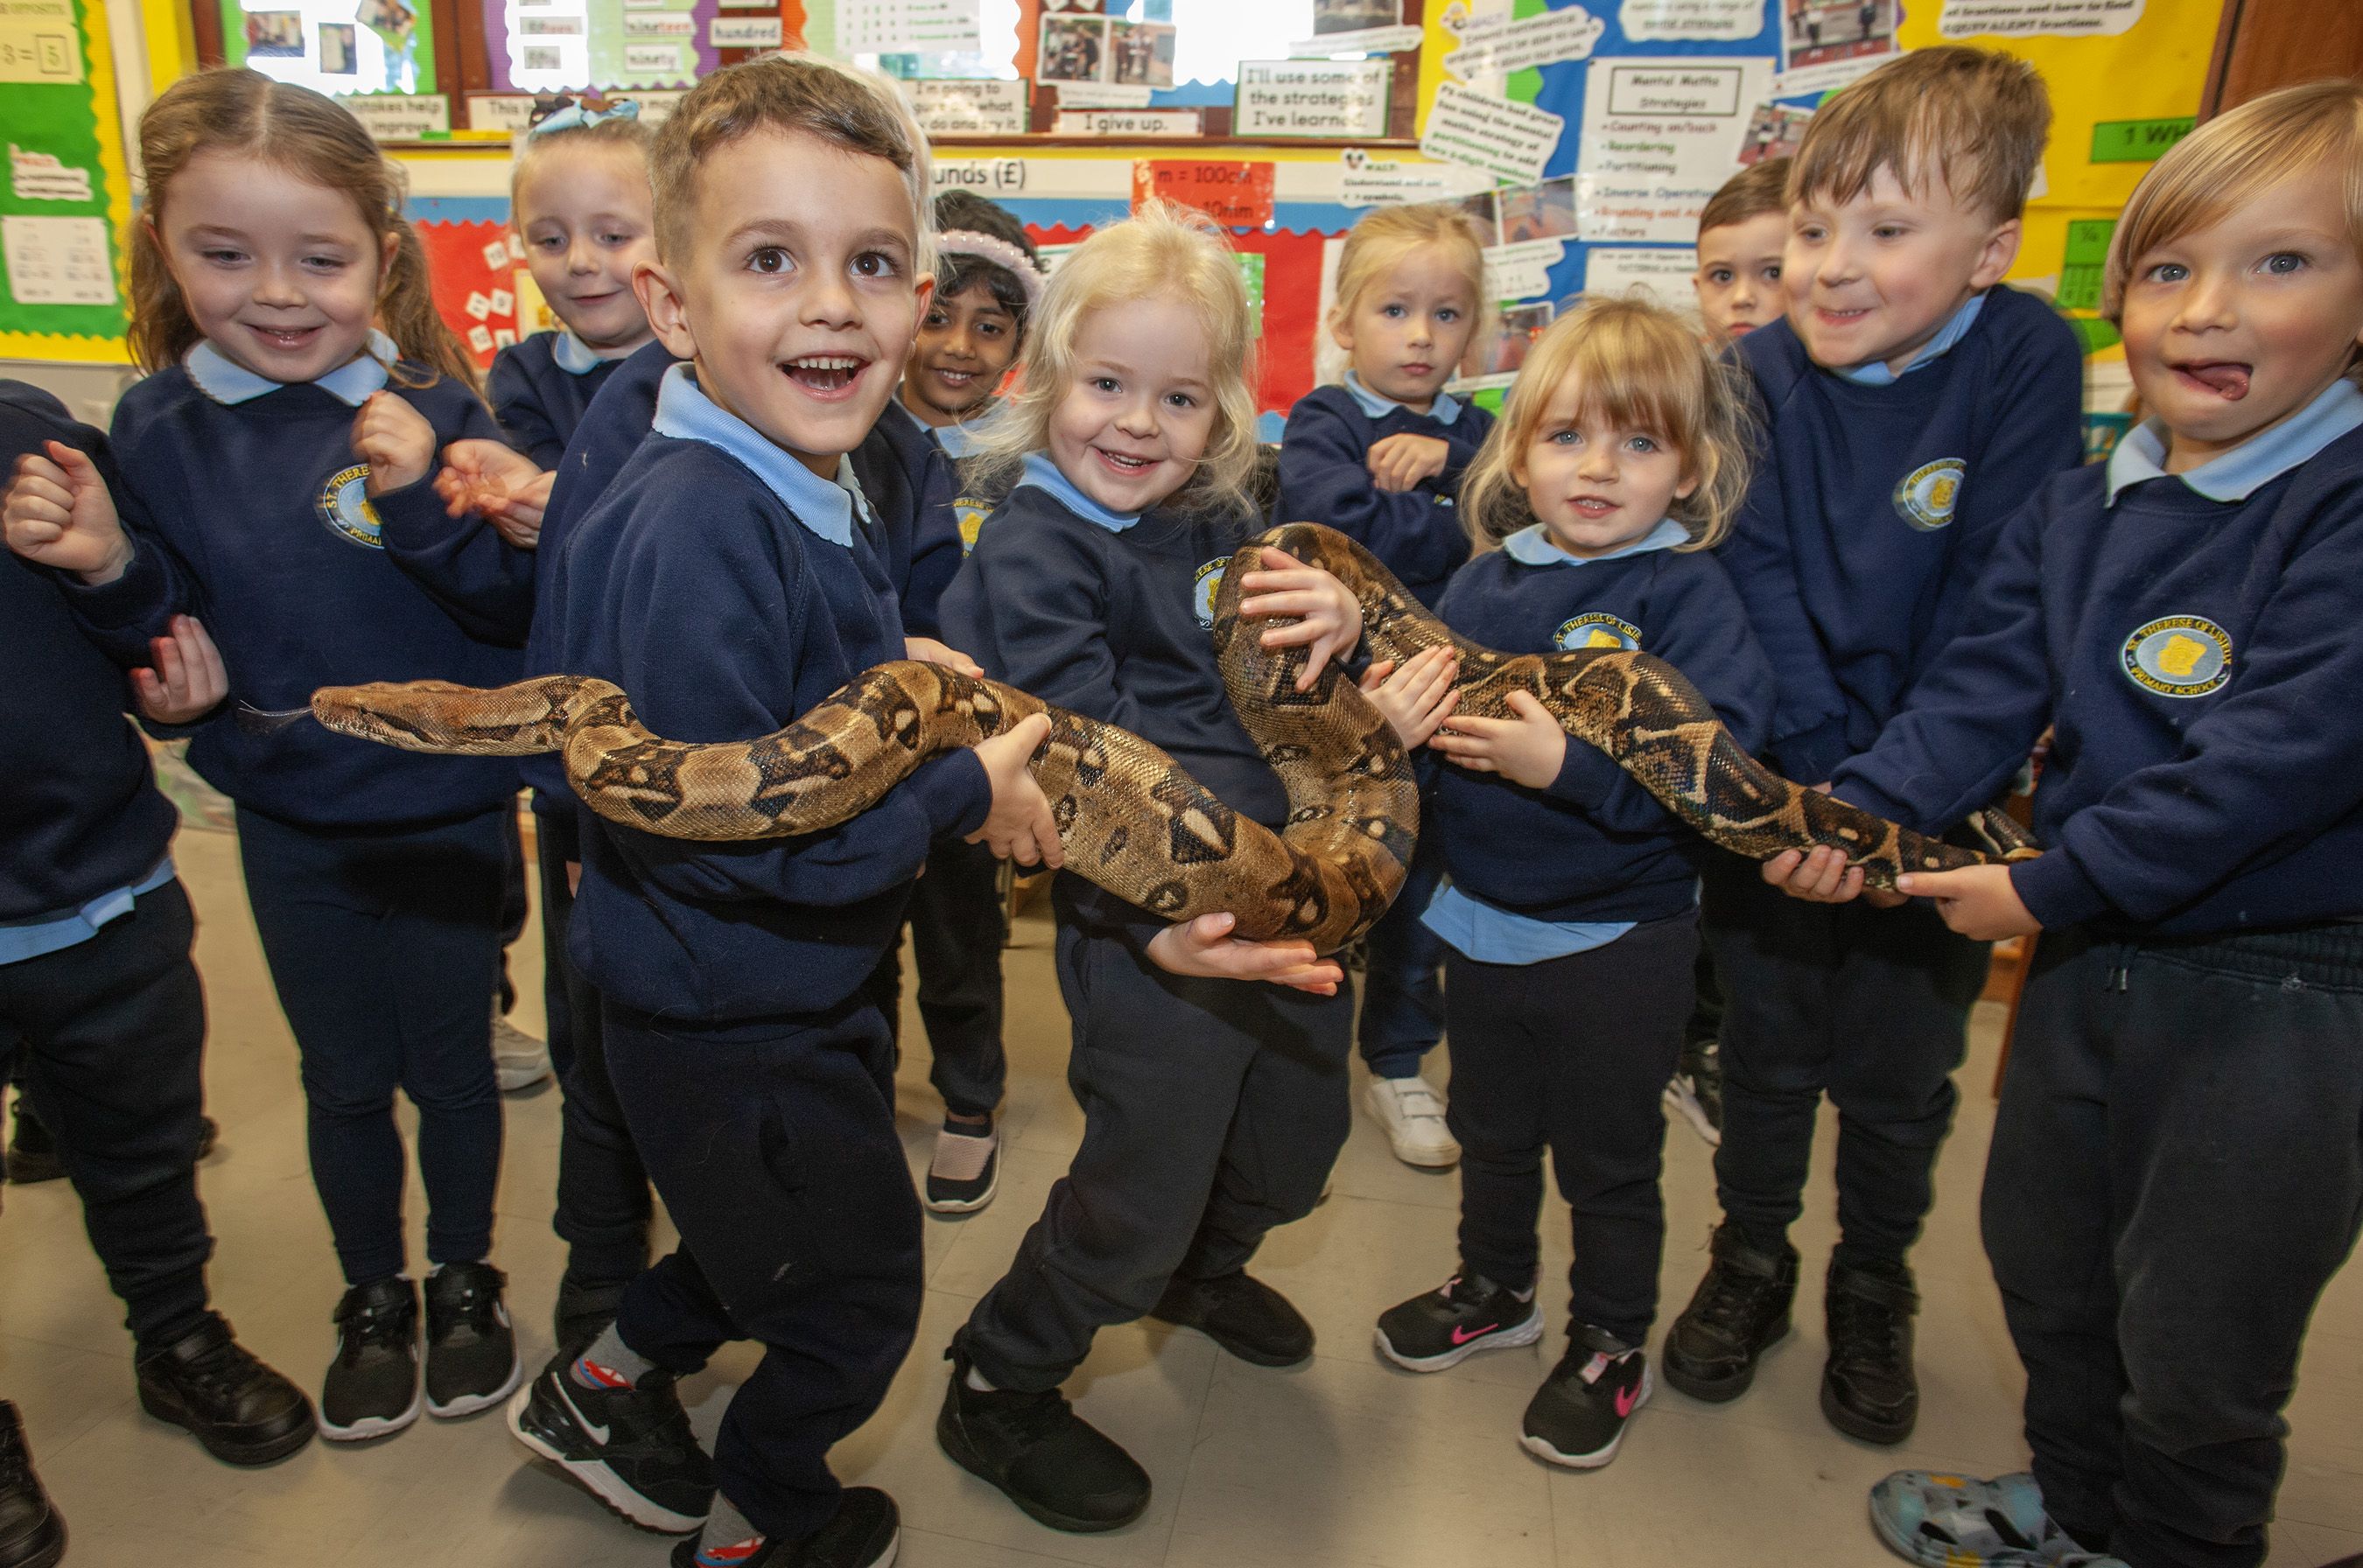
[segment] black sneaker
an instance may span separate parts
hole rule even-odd
[[[899,1551],[899,1511],[891,1496],[876,1488],[856,1486],[844,1489],[840,1509],[826,1526],[800,1541],[766,1540],[751,1555],[729,1556],[700,1553],[700,1543],[693,1539],[677,1544],[671,1556],[671,1568],[890,1568]]]
[[[1550,1463],[1576,1469],[1596,1469],[1613,1461],[1631,1416],[1651,1397],[1653,1385],[1644,1351],[1596,1328],[1583,1326],[1571,1332],[1568,1351],[1531,1400],[1524,1415],[1522,1446]]]
[[[187,1429],[214,1457],[233,1465],[256,1466],[274,1463],[298,1451],[311,1440],[315,1423],[313,1407],[299,1387],[238,1344],[227,1321],[209,1313],[203,1326],[174,1343],[140,1353],[135,1365],[141,1407],[154,1418]]]
[[[1205,1280],[1173,1279],[1148,1315],[1162,1321],[1199,1330],[1232,1354],[1253,1364],[1276,1367],[1292,1365],[1311,1356],[1315,1344],[1313,1328],[1281,1293],[1241,1271]]]
[[[0,1400],[0,1568],[50,1568],[63,1558],[67,1540],[64,1524],[37,1477],[15,1406]]]
[[[1895,1444],[1909,1437],[1916,1422],[1918,1394],[1913,1361],[1914,1318],[1919,1304],[1911,1272],[1903,1264],[1885,1262],[1848,1268],[1833,1260],[1825,1290],[1829,1353],[1822,1384],[1821,1405],[1827,1420],[1841,1432],[1872,1443]]]
[[[553,1314],[554,1341],[559,1349],[579,1355],[616,1316],[626,1286],[622,1284],[592,1286],[577,1284],[571,1275],[561,1276]]]
[[[1077,1415],[1058,1388],[1034,1393],[976,1390],[966,1384],[971,1365],[958,1336],[946,1353],[953,1370],[936,1429],[939,1447],[960,1466],[997,1487],[1027,1516],[1053,1529],[1080,1533],[1115,1529],[1138,1518],[1149,1503],[1149,1476],[1122,1447]]]
[[[425,1385],[427,1413],[444,1419],[471,1415],[507,1399],[518,1386],[524,1374],[502,1295],[506,1279],[502,1271],[485,1263],[446,1264],[428,1275],[424,1289],[427,1325]]]
[[[1683,1118],[1702,1140],[1713,1146],[1720,1146],[1723,1119],[1722,1085],[1718,1040],[1709,1039],[1686,1043],[1677,1070],[1662,1096],[1667,1106]]]
[[[922,1198],[927,1210],[941,1213],[969,1213],[989,1205],[997,1188],[999,1132],[991,1121],[980,1127],[947,1120],[937,1133]]]
[[[1538,1302],[1532,1295],[1525,1300],[1481,1276],[1464,1270],[1438,1290],[1424,1293],[1385,1311],[1377,1321],[1374,1339],[1379,1352],[1395,1364],[1418,1372],[1439,1371],[1452,1366],[1481,1350],[1532,1345],[1541,1337],[1544,1324]]]
[[[421,1407],[416,1296],[411,1280],[398,1276],[349,1288],[333,1315],[338,1330],[338,1353],[325,1375],[317,1416],[318,1431],[330,1441],[352,1441],[389,1435],[415,1422]]]
[[[507,1424],[519,1441],[630,1522],[651,1530],[676,1534],[698,1531],[711,1508],[716,1488],[711,1461],[698,1444],[671,1375],[658,1368],[644,1374],[637,1385],[589,1389],[570,1376],[575,1354],[562,1350],[508,1405]]]
[[[30,1108],[21,1088],[15,1098],[13,1123],[5,1162],[6,1180],[14,1185],[30,1185],[60,1179],[65,1175],[50,1132]]]
[[[1760,1353],[1787,1334],[1797,1278],[1798,1253],[1785,1243],[1777,1256],[1746,1246],[1736,1228],[1727,1222],[1714,1232],[1710,1268],[1667,1337],[1663,1352],[1667,1381],[1682,1394],[1709,1402],[1725,1402],[1743,1394],[1751,1383]]]

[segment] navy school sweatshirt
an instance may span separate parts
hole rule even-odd
[[[569,671],[616,681],[654,734],[684,743],[749,740],[784,728],[862,669],[902,654],[903,634],[882,562],[850,522],[850,498],[702,397],[685,366],[667,377],[653,431],[571,536],[557,565],[558,658]],[[605,997],[672,1023],[724,1026],[814,1014],[851,996],[897,934],[908,893],[936,835],[978,829],[990,808],[989,784],[972,751],[930,760],[875,806],[830,831],[729,845],[667,839],[581,812],[584,869],[570,939],[571,955]]]
[[[1118,514],[1089,515],[1038,482],[1022,482],[989,519],[941,604],[946,636],[997,679],[1054,704],[1124,728],[1163,747],[1204,787],[1245,816],[1276,829],[1287,821],[1286,792],[1230,707],[1211,643],[1212,604],[1231,554],[1264,525],[1250,514],[1210,515],[1153,511],[1125,520]],[[1077,902],[1093,918],[1111,924],[1139,925],[1152,919],[1113,895],[1070,878]],[[1039,453],[1028,460],[1028,475],[1056,473]]]
[[[534,334],[498,352],[486,380],[486,397],[509,445],[545,469],[556,468],[595,395],[626,359],[598,358],[578,341],[566,357],[583,367],[574,370],[560,363],[558,351],[565,335],[550,331]]]
[[[676,361],[661,341],[652,340],[621,361],[603,382],[552,468],[557,476],[546,502],[535,555],[535,612],[526,645],[523,674],[527,678],[561,672],[557,639],[559,613],[554,602],[555,568],[574,525],[595,505],[649,433],[663,375]],[[553,753],[519,758],[519,774],[532,791],[533,809],[545,820],[573,801],[561,760]]]
[[[190,358],[236,402],[205,392],[185,364],[157,372],[126,392],[114,418],[114,450],[125,486],[152,521],[152,531],[134,531],[135,559],[116,582],[72,591],[78,615],[120,664],[147,663],[147,644],[178,611],[198,615],[222,652],[233,701],[193,734],[190,763],[239,804],[290,824],[322,829],[407,828],[456,821],[503,806],[517,789],[513,760],[404,753],[301,722],[265,734],[248,732],[234,720],[238,702],[268,711],[303,709],[319,686],[432,679],[491,687],[514,679],[532,602],[532,561],[471,513],[448,518],[428,478],[372,500],[363,493],[369,471],[350,446],[357,405],[319,382],[273,386],[200,348]],[[428,419],[439,447],[462,437],[500,438],[490,414],[470,389],[446,379],[422,388],[391,388]],[[325,379],[359,392],[375,367],[360,359]]]
[[[1962,624],[1962,607],[2007,518],[2051,475],[2080,462],[2081,353],[2070,328],[2040,299],[2000,286],[1988,291],[1977,317],[1952,349],[1882,386],[1859,386],[1814,365],[1785,320],[1747,334],[1736,346],[1764,420],[1757,466],[1737,527],[1720,551],[1780,683],[1769,752],[1784,774],[1807,785],[1828,778],[1840,760],[1870,746],[1913,682]]]
[[[2012,868],[2013,883],[2031,913],[2048,928],[2085,922],[2141,933],[2202,935],[2363,917],[2363,644],[2355,634],[2357,584],[2363,583],[2363,429],[2354,430],[2240,499],[2212,500],[2176,479],[2148,479],[2107,500],[2108,469],[2097,465],[2054,478],[2015,518],[1967,612],[1967,628],[1920,684],[1876,747],[1838,771],[1837,795],[1925,831],[1945,827],[1983,803],[2019,766],[2047,723],[2057,733],[2033,804],[2042,858]]]
[[[851,457],[865,494],[888,537],[888,569],[895,586],[906,633],[935,637],[939,634],[938,603],[962,561],[962,542],[953,504],[959,486],[955,466],[929,432],[897,399],[890,400],[871,433]]]
[[[0,924],[62,914],[139,881],[164,858],[178,816],[155,786],[145,745],[124,713],[128,691],[123,673],[78,629],[59,576],[0,549],[0,663],[17,673],[0,715]],[[0,463],[13,475],[17,458],[57,440],[90,456],[118,497],[124,494],[104,436],[73,420],[51,394],[20,382],[0,381]]]
[[[1654,920],[1680,913],[1695,903],[1695,837],[1607,755],[1570,736],[1560,775],[1547,790],[1537,790],[1423,754],[1449,873],[1462,891],[1511,912],[1550,922]],[[1530,564],[1503,548],[1481,555],[1461,569],[1445,593],[1439,614],[1455,632],[1483,646],[1508,653],[1541,653],[1600,646],[1638,647],[1674,665],[1705,695],[1743,748],[1760,745],[1772,705],[1773,679],[1732,583],[1712,554],[1660,548],[1576,563],[1545,547],[1526,552],[1548,564]]]
[[[1421,415],[1398,403],[1374,417],[1348,388],[1333,384],[1317,388],[1298,402],[1289,413],[1280,455],[1274,524],[1310,520],[1336,528],[1368,547],[1425,605],[1436,606],[1450,576],[1470,556],[1470,540],[1456,503],[1461,480],[1492,425],[1492,415],[1472,403],[1439,398],[1437,408],[1451,416]],[[1380,491],[1366,464],[1369,450],[1377,441],[1400,433],[1443,438],[1451,451],[1444,470],[1404,493]]]

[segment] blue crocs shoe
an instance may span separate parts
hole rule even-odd
[[[2126,1568],[2118,1559],[2085,1551],[2047,1516],[2036,1478],[2022,1472],[1986,1481],[1945,1474],[1902,1470],[1876,1484],[1869,1495],[1869,1517],[1881,1540],[1899,1555],[1925,1568]]]

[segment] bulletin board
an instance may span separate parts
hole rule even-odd
[[[9,182],[0,193],[0,357],[102,363],[127,362],[120,237],[128,229],[130,204],[105,20],[98,0],[12,0],[0,13],[0,120],[9,149]]]

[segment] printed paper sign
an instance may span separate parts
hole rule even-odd
[[[1698,267],[1695,248],[1687,247],[1644,248],[1598,247],[1587,251],[1583,287],[1587,293],[1621,295],[1638,290],[1668,307],[1684,311],[1694,308],[1695,295],[1692,280]]]
[[[337,97],[336,101],[350,110],[378,141],[415,140],[430,134],[446,135],[449,130],[449,100],[439,94],[371,94]]]
[[[1700,211],[1730,174],[1745,116],[1769,94],[1768,61],[1690,58],[1597,60],[1590,63],[1576,182],[1579,231],[1587,241],[1692,241]]]
[[[476,321],[484,321],[492,313],[491,301],[481,292],[471,292],[463,307],[467,315]]]
[[[1056,116],[1052,134],[1115,139],[1195,139],[1204,136],[1203,112],[1193,108],[1129,110],[1061,109]]]
[[[837,19],[837,50],[841,54],[885,52],[949,52],[979,50],[982,46],[979,0],[839,0]]]
[[[783,33],[782,18],[775,16],[715,17],[708,24],[708,45],[716,49],[729,48],[767,50],[782,48]],[[684,15],[682,21],[693,20]]]
[[[686,12],[657,12],[623,16],[622,20],[622,36],[632,39],[674,38],[688,39],[695,36],[695,18]]]
[[[1625,37],[1630,41],[1739,41],[1758,38],[1765,28],[1765,10],[1758,0],[1624,0],[1617,19]]]
[[[1356,208],[1382,204],[1418,204],[1481,193],[1492,184],[1490,178],[1479,171],[1450,163],[1409,163],[1395,160],[1376,160],[1359,148],[1341,152],[1340,204]]]
[[[1387,135],[1393,66],[1385,60],[1353,61],[1296,61],[1239,63],[1233,135],[1241,138],[1369,138]]]
[[[677,45],[666,43],[636,43],[625,45],[623,50],[627,71],[636,74],[665,75],[681,73],[683,54]]]
[[[495,288],[489,296],[489,308],[492,315],[506,316],[514,315],[516,298],[508,291]]]
[[[1578,5],[1522,18],[1494,14],[1468,19],[1458,29],[1461,47],[1443,56],[1445,71],[1465,81],[1489,80],[1544,64],[1589,58],[1606,24]]]
[[[515,346],[517,340],[517,335],[514,330],[505,328],[492,330],[492,338],[495,350],[503,349]]]
[[[535,105],[534,95],[527,94],[473,94],[467,96],[467,117],[471,129],[501,131],[513,135],[528,127]]]
[[[75,83],[83,80],[82,54],[76,29],[73,0],[8,0],[0,6],[0,83]]]
[[[1939,17],[1939,34],[1949,39],[1988,36],[2024,37],[2037,35],[2085,37],[2124,35],[2143,17],[2145,0],[1945,0]]]
[[[471,348],[480,354],[487,354],[494,351],[495,344],[489,328],[480,325],[470,328],[466,336],[466,340]]]
[[[2144,120],[2102,122],[2095,125],[2090,159],[2093,163],[2153,161],[2196,127],[2195,118],[2187,116]]]
[[[483,247],[483,253],[487,268],[496,271],[511,264],[511,240],[505,239],[495,241]]]
[[[1377,54],[1411,51],[1422,47],[1425,30],[1418,25],[1397,25],[1329,34],[1309,39],[1292,41],[1288,46],[1291,58],[1319,58],[1351,53]]]
[[[0,256],[5,256],[9,292],[19,304],[110,306],[118,302],[112,262],[113,249],[105,221],[95,217],[29,216],[11,215],[0,219]]]
[[[1150,104],[1154,90],[1148,83],[1129,84],[1092,82],[1059,82],[1056,83],[1059,108],[1147,108]]]
[[[1016,136],[1028,129],[1028,83],[1023,80],[908,80],[897,83],[927,135]]]
[[[1528,105],[1491,97],[1450,82],[1440,83],[1420,148],[1426,155],[1484,170],[1510,182],[1536,182],[1558,145],[1565,125],[1563,117]]]
[[[1552,237],[1492,247],[1484,250],[1485,273],[1492,297],[1504,301],[1525,300],[1547,294],[1550,290],[1549,269],[1564,259],[1565,239]]]
[[[1227,227],[1260,227],[1273,217],[1276,166],[1271,162],[1139,160],[1133,164],[1132,200],[1136,208],[1154,196],[1203,211]]]
[[[1898,56],[1896,0],[1795,0],[1787,8],[1781,34],[1781,76],[1768,96],[1787,97],[1833,91]]]
[[[11,189],[19,201],[90,202],[93,198],[92,173],[88,169],[68,166],[51,154],[24,149],[12,143],[9,148]]]

